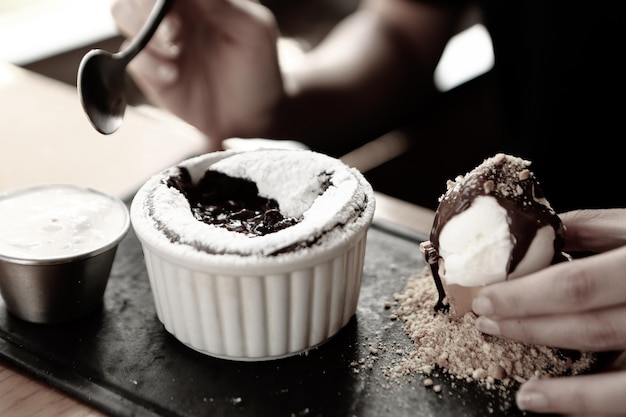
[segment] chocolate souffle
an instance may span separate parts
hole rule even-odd
[[[373,190],[361,173],[334,158],[307,150],[258,150],[254,151],[220,151],[189,159],[154,176],[143,185],[133,200],[131,208],[131,221],[143,248],[158,316],[168,331],[188,346],[212,356],[238,360],[260,360],[280,358],[302,352],[322,343],[339,331],[355,313],[360,289],[366,235],[372,220],[375,206]]]

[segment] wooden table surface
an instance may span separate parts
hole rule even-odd
[[[52,182],[72,183],[96,188],[126,199],[151,175],[185,158],[215,149],[206,138],[190,126],[152,108],[128,108],[122,127],[114,135],[102,136],[92,128],[82,110],[75,88],[9,64],[0,64],[0,192],[23,186]],[[0,415],[16,417],[36,416],[55,417],[101,417],[105,415],[0,360]],[[378,193],[375,219],[394,223],[424,235],[429,232],[434,213],[430,210]]]

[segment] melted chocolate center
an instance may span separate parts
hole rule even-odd
[[[298,223],[301,220],[293,217],[285,217],[280,211],[277,201],[259,196],[256,184],[249,180],[241,178],[235,178],[216,171],[207,170],[198,183],[194,184],[188,171],[184,168],[180,168],[180,175],[169,177],[166,182],[169,187],[175,188],[181,192],[189,202],[193,216],[200,221],[232,231],[254,236],[260,236],[273,233]]]

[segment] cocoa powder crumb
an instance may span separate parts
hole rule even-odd
[[[404,352],[400,359],[385,370],[386,375],[391,378],[415,374],[425,375],[424,385],[430,385],[428,379],[434,368],[438,368],[452,378],[463,379],[469,382],[473,381],[487,388],[499,386],[507,387],[534,378],[579,374],[589,370],[594,362],[594,354],[583,352],[576,356],[568,356],[558,349],[544,346],[531,345],[483,334],[475,326],[476,315],[468,313],[458,319],[444,312],[436,312],[433,308],[437,299],[437,292],[430,272],[430,268],[426,267],[419,273],[409,278],[403,293],[393,294],[398,306],[394,316],[404,324],[404,331],[413,343],[413,348]]]

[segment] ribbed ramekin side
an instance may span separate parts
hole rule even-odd
[[[341,330],[355,313],[360,291],[365,245],[365,233],[355,243],[343,252],[318,264],[288,271],[265,275],[227,275],[191,270],[182,265],[170,262],[144,247],[145,259],[158,317],[168,331],[184,344],[209,355],[240,360],[262,360],[283,357],[302,352],[321,344]]]

